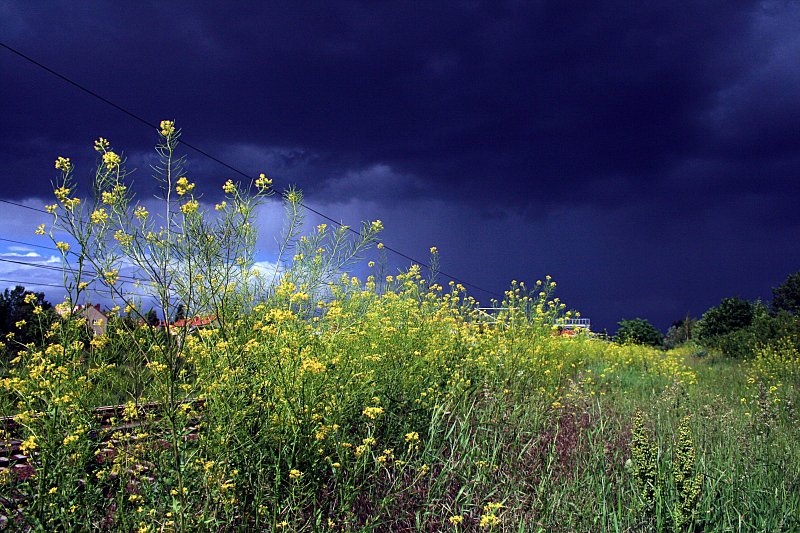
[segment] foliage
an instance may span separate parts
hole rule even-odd
[[[755,304],[739,298],[723,298],[718,306],[711,308],[704,313],[697,325],[697,337],[702,343],[713,344],[716,339],[746,327],[752,323],[755,310]]]
[[[633,419],[631,449],[631,466],[633,477],[638,489],[641,500],[641,508],[645,515],[653,515],[657,501],[656,494],[660,487],[657,467],[658,463],[658,445],[652,438],[648,430],[645,426],[643,414],[640,409],[636,409]]]
[[[697,515],[697,504],[701,494],[703,478],[702,473],[696,472],[696,450],[691,425],[691,416],[687,415],[682,419],[678,429],[674,452],[672,478],[677,494],[677,500],[672,510],[673,524],[674,531],[681,532],[692,529]]]
[[[800,315],[800,271],[788,276],[786,280],[780,285],[772,289],[773,295],[772,306],[775,311],[784,311],[796,315]]]
[[[28,291],[23,287],[18,285],[13,289],[5,289],[0,296],[0,333],[6,342],[0,342],[0,353],[6,352],[13,355],[20,349],[40,336],[38,329],[41,322],[45,327],[53,318],[52,305],[44,299],[44,293]]]
[[[601,341],[583,335],[565,339],[552,333],[565,307],[554,295],[555,282],[513,283],[497,306],[504,308],[489,324],[476,301],[455,282],[443,288],[414,265],[401,272],[353,278],[342,269],[376,242],[379,224],[366,223],[358,236],[347,237],[322,226],[303,231],[298,191],[283,193],[287,214],[281,268],[265,277],[248,262],[252,234],[239,215],[254,205],[226,183],[227,206],[210,214],[192,203],[190,182],[175,179],[164,198],[182,198],[162,211],[173,226],[136,219],[123,235],[76,221],[74,211],[88,202],[58,188],[57,222],[76,232],[76,264],[67,311],[90,286],[110,292],[119,303],[104,335],[86,339],[85,318],[73,314],[49,324],[0,379],[0,407],[18,423],[0,438],[18,441],[28,467],[0,471],[0,512],[16,530],[259,531],[537,531],[649,531],[680,530],[792,531],[800,527],[798,439],[796,349],[776,343],[751,362],[696,360],[685,352]],[[189,315],[213,313],[220,319],[206,329],[156,328],[141,320],[134,292],[110,271],[127,263],[137,246],[148,253],[136,259],[152,274],[150,289],[170,317],[181,302]],[[121,161],[103,144],[100,176]],[[182,240],[200,227],[215,239]],[[94,409],[104,404],[123,404],[102,418]],[[121,185],[113,182],[97,189],[99,197]],[[175,133],[167,122],[161,136]],[[110,223],[95,215],[94,226]]]
[[[662,336],[658,329],[648,321],[640,318],[634,319],[624,319],[619,322],[617,331],[615,337],[616,342],[640,344],[652,346],[662,346]]]
[[[157,326],[159,323],[159,319],[156,311],[151,307],[143,316],[144,322],[150,326]]]
[[[706,338],[702,341],[704,345],[710,347],[727,356],[742,359],[753,356],[759,349],[766,345],[772,345],[786,339],[800,346],[800,321],[792,315],[784,311],[772,315],[764,305],[757,303],[752,305],[752,318],[747,326],[736,329],[726,334]]]
[[[674,348],[691,340],[692,340],[697,320],[688,315],[684,318],[674,322],[672,324],[668,329],[664,339],[664,345],[669,349]]]

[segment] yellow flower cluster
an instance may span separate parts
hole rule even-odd
[[[272,185],[272,179],[266,177],[265,173],[261,173],[257,179],[255,180],[255,184],[258,189],[262,191],[266,190],[268,188]]]
[[[95,224],[103,224],[107,222],[109,218],[108,213],[103,208],[99,208],[92,212],[90,216],[91,222]]]
[[[190,200],[180,206],[180,210],[183,214],[188,215],[195,213],[199,207],[199,202],[196,200]]]
[[[31,435],[22,442],[20,446],[20,450],[24,453],[27,454],[32,451],[39,447],[36,441],[36,437],[33,435]]]
[[[317,359],[312,357],[303,360],[301,366],[301,370],[308,373],[312,374],[316,374],[324,372],[326,368],[326,366],[318,361]]]
[[[129,246],[133,243],[134,239],[134,235],[126,234],[121,228],[114,233],[114,239],[124,246]]]
[[[149,213],[148,212],[146,208],[140,205],[136,207],[134,211],[134,216],[138,219],[136,220],[142,221],[146,219]]]
[[[72,169],[72,165],[69,158],[58,157],[55,163],[55,168],[64,171],[62,172],[67,172]]]
[[[103,275],[105,282],[110,285],[115,285],[119,279],[119,270],[115,268],[104,272]]]
[[[106,152],[110,147],[110,142],[106,139],[101,137],[94,142],[94,149],[99,152]]]
[[[113,151],[108,151],[103,154],[102,159],[104,164],[108,170],[113,170],[119,167],[121,163],[121,157]]]
[[[60,201],[63,202],[66,200],[71,192],[71,189],[65,186],[62,186],[55,189],[54,192],[55,197]]]
[[[176,185],[176,193],[180,196],[184,195],[191,192],[195,187],[196,184],[190,183],[186,177],[182,177],[177,180]]]
[[[491,528],[500,524],[500,519],[497,515],[497,512],[504,507],[501,503],[490,502],[482,508],[484,511],[480,518],[479,525],[482,528],[486,529]]]
[[[160,121],[160,134],[163,136],[168,137],[172,135],[175,131],[174,121],[164,120]]]
[[[375,407],[372,406],[364,408],[362,414],[365,416],[373,420],[377,419],[381,415],[384,413],[384,409],[381,407]]]
[[[75,198],[65,200],[63,203],[64,203],[65,208],[71,211],[75,209],[80,203],[81,202],[79,198],[75,197]]]

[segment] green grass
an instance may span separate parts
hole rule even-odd
[[[272,192],[266,177],[255,180],[256,192],[231,181],[224,183],[225,201],[205,213],[183,170],[175,124],[161,123],[156,174],[165,199],[159,214],[149,214],[133,194],[120,158],[103,138],[94,147],[104,155],[91,186],[96,196],[79,200],[71,162],[59,157],[54,225],[39,232],[70,235],[75,244],[71,263],[83,265],[67,283],[70,302],[86,302],[88,289],[111,293],[120,310],[109,321],[107,334],[92,339],[78,316],[48,322],[33,308],[39,339],[21,349],[13,335],[4,339],[0,380],[0,415],[14,415],[22,430],[1,440],[19,439],[29,468],[0,471],[0,528],[43,531],[520,531],[799,531],[800,523],[800,357],[795,335],[739,347],[751,357],[746,362],[723,358],[690,345],[668,352],[641,346],[621,346],[582,336],[570,339],[554,336],[553,323],[566,312],[549,277],[530,287],[514,281],[499,306],[505,308],[490,325],[458,283],[446,290],[434,282],[439,252],[431,248],[431,279],[424,280],[417,265],[398,275],[386,276],[385,252],[378,243],[381,221],[366,223],[356,232],[321,225],[303,234],[302,194],[294,188],[282,194],[287,220],[276,264],[287,267],[269,277],[254,269],[255,209]],[[173,316],[179,300],[188,314],[213,314],[217,320],[208,330],[165,332],[137,324],[141,303],[117,281],[119,270],[130,263],[147,278],[140,288],[155,298],[162,316]],[[379,250],[366,281],[340,276],[373,244]],[[95,415],[96,406],[125,402],[124,410],[107,427]]]
[[[119,359],[120,345],[93,350],[91,370],[80,350],[71,354],[84,365],[70,366],[70,350],[56,362],[42,352],[23,357],[5,383],[6,406],[14,396],[28,416],[25,437],[36,436],[35,478],[3,481],[9,492],[28,498],[26,507],[8,504],[2,513],[32,527],[79,529],[280,529],[306,531],[478,530],[537,531],[658,531],[676,528],[675,508],[683,498],[674,475],[678,426],[688,416],[694,461],[688,467],[703,480],[686,527],[707,531],[793,531],[798,527],[800,464],[797,412],[793,405],[742,403],[755,392],[750,363],[615,345],[589,339],[560,339],[529,324],[483,330],[458,317],[451,303],[421,295],[413,273],[399,297],[362,292],[340,299],[338,317],[312,323],[266,306],[227,332],[216,330],[187,338],[175,373],[156,355],[104,367],[103,353]],[[91,436],[90,407],[116,399],[164,402],[160,417],[142,421],[138,431],[116,434],[116,454],[101,464],[95,454],[105,446]],[[631,462],[632,420],[638,410],[655,451],[657,478],[652,504],[643,501],[644,489]],[[204,397],[205,409],[195,415],[169,400]],[[39,367],[63,368],[63,379],[42,383]],[[190,418],[202,420],[197,440],[186,439]],[[92,375],[93,387],[75,387],[77,379]],[[376,408],[374,418],[365,415],[367,406]],[[66,434],[79,437],[65,446]],[[74,397],[59,402],[65,391]]]

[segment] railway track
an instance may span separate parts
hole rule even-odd
[[[143,426],[143,419],[147,420],[147,424],[156,423],[164,417],[159,413],[163,405],[158,402],[150,402],[136,405],[139,412],[137,420],[125,421],[123,415],[126,407],[124,404],[98,407],[92,411],[97,425],[87,436],[95,442],[104,456],[114,453],[114,449],[103,444],[115,444],[119,443],[112,437],[121,433],[130,433]],[[29,476],[33,471],[29,456],[22,449],[24,427],[11,416],[0,417],[0,480],[10,474],[11,480],[19,481]],[[190,405],[196,411],[202,410],[204,406],[204,400],[191,400],[182,403],[182,405]],[[198,434],[198,419],[191,419],[189,423],[189,438]]]

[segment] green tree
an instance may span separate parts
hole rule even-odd
[[[792,274],[780,285],[772,289],[773,295],[772,307],[774,311],[785,311],[795,315],[800,314],[800,271]]]
[[[159,319],[156,311],[152,308],[146,313],[145,313],[143,318],[147,325],[152,326],[157,326],[159,323]]]
[[[615,341],[622,344],[633,343],[654,346],[662,346],[662,336],[659,330],[647,320],[640,318],[634,319],[623,319],[618,324],[619,327],[615,336]]]
[[[179,303],[176,310],[174,318],[174,321],[177,321],[182,320],[186,318],[186,314],[185,307],[183,303]]]
[[[694,335],[694,331],[697,321],[687,313],[686,317],[680,320],[673,322],[671,326],[669,327],[665,336],[664,343],[667,348],[673,348],[682,344],[692,339]]]
[[[55,316],[51,304],[44,299],[44,294],[40,292],[35,293],[26,289],[22,286],[18,285],[10,290],[6,288],[0,296],[0,334],[4,337],[9,333],[14,333],[13,343],[8,343],[10,353],[16,353],[17,348],[41,338],[39,326],[43,324],[46,328]]]
[[[754,304],[740,298],[723,298],[718,306],[711,308],[705,312],[697,325],[697,338],[706,343],[714,339],[731,333],[747,327],[752,323],[755,312]]]

